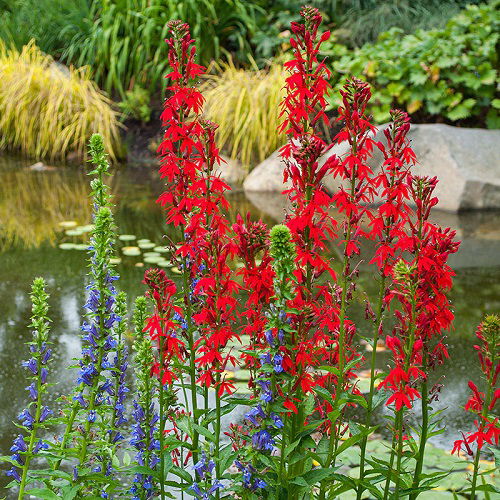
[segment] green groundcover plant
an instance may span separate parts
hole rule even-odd
[[[453,123],[470,123],[495,129],[500,126],[499,114],[500,102],[497,96],[498,81],[498,50],[500,19],[500,1],[493,0],[483,4],[468,7],[450,20],[443,29],[426,31],[419,30],[413,34],[406,35],[399,29],[394,28],[380,35],[378,41],[351,52],[341,46],[335,45],[326,51],[332,56],[333,75],[337,78],[334,89],[339,90],[350,75],[355,75],[371,83],[373,94],[369,109],[377,123],[388,122],[392,107],[401,107],[421,121],[431,121],[442,120]],[[332,92],[330,105],[336,107],[340,102],[337,92]]]
[[[195,61],[196,51],[187,23],[168,22],[168,94],[161,117],[164,133],[159,150],[159,174],[166,187],[157,200],[175,237],[164,237],[173,264],[179,272],[175,280],[165,269],[147,268],[144,277],[147,293],[136,299],[132,316],[133,356],[129,354],[127,301],[114,266],[115,227],[108,179],[109,169],[102,137],[96,134],[90,140],[93,227],[88,249],[89,265],[80,355],[75,361],[76,378],[73,390],[57,403],[49,403],[51,348],[48,286],[40,277],[33,282],[31,332],[26,361],[28,405],[18,416],[19,434],[14,438],[10,456],[3,457],[14,495],[54,500],[128,498],[134,500],[177,498],[259,500],[327,500],[349,494],[357,498],[412,499],[440,485],[452,469],[430,471],[424,465],[429,439],[443,431],[443,416],[434,407],[442,385],[429,382],[434,367],[450,361],[444,337],[454,318],[448,295],[454,274],[447,260],[458,248],[455,232],[431,222],[437,179],[415,175],[416,158],[407,137],[410,125],[407,113],[394,109],[382,142],[375,142],[367,111],[371,96],[369,84],[353,77],[341,89],[340,130],[330,145],[319,134],[328,121],[326,113],[329,71],[319,54],[330,33],[320,31],[322,18],[317,9],[305,6],[299,22],[291,22],[292,57],[288,62],[280,128],[289,141],[280,149],[290,206],[283,222],[269,229],[263,222],[240,216],[229,223],[228,187],[216,172],[221,160],[215,138],[217,125],[203,117],[203,96],[195,84],[206,69]],[[453,453],[464,453],[471,464],[472,478],[453,495],[499,494],[488,473],[480,468],[480,456],[497,454],[500,430],[496,403],[498,399],[500,316],[492,314],[478,327],[476,349],[484,379],[479,384],[469,383],[471,394],[464,408],[476,415],[473,429],[454,442]],[[365,297],[366,318],[357,322],[351,314],[358,276],[361,245],[372,242],[369,264],[380,286],[376,297]],[[386,454],[373,453],[368,440],[375,433],[374,412],[385,404],[384,422],[391,435]],[[357,342],[363,330],[372,349],[369,363],[370,387],[364,395],[360,389],[358,371],[366,362]],[[243,366],[250,372],[249,397],[240,394],[228,371]],[[384,342],[391,354],[385,373],[375,372],[378,341]],[[343,186],[331,196],[322,188],[325,175],[339,177]],[[359,470],[350,476],[342,466],[344,453],[354,451]],[[335,143],[348,142],[348,154],[320,161]],[[241,407],[245,416],[224,429],[222,417]],[[385,157],[378,171],[372,171],[368,163],[375,147]],[[350,410],[357,406],[365,411],[361,422],[353,422]],[[332,241],[340,250],[334,262],[328,249]],[[130,365],[134,370],[134,385],[127,375]],[[336,221],[330,209],[336,209],[343,217]],[[376,196],[383,200],[379,206],[371,206]],[[420,425],[408,423],[416,413]]]

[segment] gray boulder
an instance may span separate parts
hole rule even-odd
[[[439,181],[435,193],[439,200],[438,209],[456,212],[460,210],[475,209],[500,208],[500,130],[492,130],[461,128],[438,124],[412,125],[408,136],[419,162],[412,171],[417,175],[437,177]],[[325,181],[325,187],[331,192],[337,191],[340,182],[330,176]],[[344,143],[333,148],[327,153],[341,156],[347,153],[349,147]],[[370,164],[375,170],[382,161],[382,155],[376,148]],[[375,140],[385,142],[383,131],[387,124],[379,127]]]
[[[224,161],[217,167],[217,171],[219,174],[222,180],[228,184],[233,188],[241,187],[242,183],[245,178],[246,173],[244,168],[241,163],[237,160],[221,155],[221,156]]]
[[[279,150],[277,150],[273,153],[265,160],[255,167],[245,179],[243,185],[245,192],[281,192],[292,185],[288,182],[284,185],[283,178],[284,165],[279,156]]]
[[[470,209],[500,208],[500,130],[470,129],[438,124],[412,125],[409,137],[419,162],[413,171],[419,175],[436,176],[439,180],[435,193],[440,200],[438,208],[453,212]],[[276,152],[255,168],[244,182],[245,191],[282,191],[285,187],[282,182],[283,166]],[[337,191],[340,185],[338,180],[330,176],[325,179],[325,187],[331,192]],[[348,152],[348,145],[344,143],[331,148],[328,155],[336,154],[341,157]],[[382,160],[382,156],[376,148],[370,164],[375,171]],[[384,141],[383,130],[387,125],[381,125],[374,139]]]

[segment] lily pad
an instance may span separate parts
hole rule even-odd
[[[168,253],[169,251],[169,249],[165,247],[159,246],[155,246],[154,249],[155,252],[162,253]]]
[[[137,247],[131,246],[127,246],[129,247],[123,247],[122,249],[122,253],[127,256],[138,256],[141,254],[141,250]]]
[[[165,259],[161,259],[157,264],[161,267],[164,267],[169,268],[173,267],[173,265],[171,261]]]
[[[110,258],[110,263],[113,264],[120,264],[122,261],[122,259],[118,257],[114,258]]]
[[[68,236],[80,236],[84,233],[78,229],[72,229],[65,231],[65,233]]]
[[[157,252],[144,252],[144,257],[158,257],[161,255]],[[163,260],[163,257],[162,258]]]
[[[151,249],[155,247],[156,245],[155,243],[149,242],[138,242],[138,244],[139,248],[144,249]]]
[[[181,272],[177,266],[175,266],[170,269],[172,273],[177,274],[181,274]]]
[[[244,381],[248,381],[250,378],[250,374],[251,376],[250,370],[242,369],[238,370],[234,373],[234,378],[236,378],[238,380]]]
[[[75,244],[74,247],[75,250],[85,251],[88,250],[89,245],[85,243],[81,244]]]
[[[75,246],[77,246],[73,243],[61,243],[60,245],[59,243],[59,248],[65,250],[75,249]]]
[[[141,268],[144,267],[144,263],[142,262],[137,262],[135,265],[135,267]]]
[[[79,231],[82,233],[87,233],[93,231],[95,227],[93,224],[87,224],[89,225],[84,225],[76,227],[75,230]]]
[[[147,243],[152,241],[149,239],[144,238],[143,239],[139,239],[138,238],[137,243],[141,244],[139,243]]]
[[[74,228],[78,226],[78,223],[75,221],[63,221],[59,223],[59,225],[60,227],[66,229]]]
[[[136,237],[135,235],[127,234],[123,234],[118,236],[118,239],[122,241],[131,241],[136,239]]]
[[[145,257],[144,260],[145,263],[154,264],[158,264],[161,260],[162,262],[163,258],[159,256],[153,256],[149,257]]]
[[[240,394],[249,394],[252,392],[248,387],[248,386],[247,382],[235,382],[234,385],[236,389],[236,392]]]

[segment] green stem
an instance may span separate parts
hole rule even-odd
[[[88,436],[90,429],[91,423],[87,417],[83,434],[82,446],[81,447],[79,460],[80,464],[84,464],[87,453],[88,443]],[[89,402],[88,411],[89,415],[95,408],[95,399],[97,391],[97,387],[99,380],[99,374],[93,380]],[[100,368],[102,363],[103,355],[103,347],[100,345],[96,366]],[[101,319],[100,321],[101,325],[101,332],[105,331],[104,330],[104,324],[101,313]]]
[[[481,414],[481,418],[480,431],[483,431],[483,423],[486,418],[488,414],[489,406],[491,404],[491,400],[493,391],[493,382],[495,378],[496,374],[494,367],[498,366],[497,365],[497,354],[496,349],[497,343],[496,338],[493,344],[493,352],[491,357],[492,361],[491,375],[488,381],[488,385],[486,397],[483,403],[483,408]],[[474,464],[473,475],[471,485],[471,494],[470,496],[471,500],[475,500],[476,489],[478,473],[479,473],[479,461],[481,448],[477,447],[476,451],[476,455],[474,460]]]
[[[159,480],[160,484],[160,496],[161,500],[165,500],[166,496],[165,485],[165,462],[163,454],[164,452],[164,434],[166,418],[165,417],[164,392],[165,390],[163,382],[164,367],[163,360],[163,334],[159,339],[159,377],[158,379],[159,383],[158,387],[159,409],[159,438],[160,448],[159,452],[160,460],[160,476]]]
[[[421,432],[418,456],[412,488],[413,489],[419,488],[420,476],[422,472],[428,433],[429,417],[428,384],[427,378],[425,378],[421,385],[422,406],[421,410],[422,414],[422,421]],[[423,362],[423,366],[427,366],[427,353],[424,351]],[[415,500],[419,493],[414,491],[409,498],[411,500]]]
[[[215,392],[216,408],[215,435],[215,463],[216,465],[215,470],[217,479],[220,479],[221,475],[220,464],[220,458],[219,454],[220,450],[220,444],[221,422],[221,398],[219,395],[217,388]],[[216,387],[219,387],[221,377],[219,371],[217,374]],[[219,500],[220,496],[219,489],[216,489],[216,499]]]
[[[393,436],[391,447],[391,451],[388,473],[386,480],[383,499],[386,500],[388,499],[389,490],[391,479],[391,474],[393,467],[395,455],[394,451],[396,446],[396,432]],[[398,422],[399,418],[400,412],[398,412],[396,418],[395,427],[398,428],[399,426]]]
[[[37,404],[34,421],[33,428],[30,436],[30,440],[28,446],[24,465],[20,484],[20,488],[18,498],[19,500],[23,499],[26,482],[32,456],[32,452],[35,445],[36,437],[36,433],[40,417],[42,406],[42,386],[40,376],[38,376],[37,381]]]
[[[370,385],[368,397],[365,424],[366,428],[370,428],[371,424],[373,408],[373,398],[375,390],[375,375],[377,351],[380,327],[382,323],[383,305],[383,301],[385,290],[385,275],[380,272],[380,282],[377,307],[375,324],[377,325],[374,334],[372,344],[372,349],[370,367]],[[360,456],[360,474],[359,478],[360,482],[357,493],[357,500],[361,500],[362,495],[364,488],[361,483],[364,480],[366,448],[368,439],[368,435],[365,435],[362,440],[360,447],[361,451]]]
[[[191,411],[194,423],[197,424],[197,415],[198,411],[197,404],[196,377],[196,370],[195,361],[196,353],[194,347],[194,340],[192,320],[192,307],[189,295],[189,287],[187,267],[187,260],[186,257],[183,261],[183,274],[184,296],[186,307],[186,317],[188,338],[190,390],[191,394]],[[195,432],[192,439],[193,448],[192,452],[193,456],[193,463],[198,463],[198,453],[199,433]],[[188,405],[188,401],[186,399],[186,405]]]

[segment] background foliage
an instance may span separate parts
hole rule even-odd
[[[0,0],[0,39],[20,50],[34,38],[40,50],[68,66],[89,66],[89,76],[112,98],[120,102],[119,108],[132,127],[149,121],[151,116],[157,116],[163,94],[163,75],[167,72],[166,22],[177,17],[189,23],[194,37],[198,40],[200,62],[207,66],[215,59],[217,71],[208,83],[208,117],[221,122],[219,137],[229,155],[240,159],[245,164],[259,161],[279,144],[274,125],[277,118],[273,113],[277,81],[273,67],[281,64],[288,46],[290,22],[297,19],[302,0]],[[412,114],[413,121],[445,122],[458,125],[499,127],[498,110],[500,102],[495,96],[498,80],[498,0],[423,0],[416,2],[409,0],[311,0],[309,3],[321,10],[333,35],[328,54],[333,70],[333,86],[339,88],[349,73],[365,79],[373,86],[374,96],[371,110],[377,122],[386,122],[391,107],[402,107]],[[10,131],[2,140],[6,145],[15,134]],[[268,99],[263,97],[264,88],[271,92]],[[339,103],[331,99],[331,110]],[[239,126],[239,132],[230,131],[233,126]],[[467,4],[480,4],[465,9]]]
[[[246,70],[237,68],[230,62],[220,66],[216,72],[207,76],[202,88],[206,100],[205,113],[208,118],[219,124],[218,133],[218,143],[221,148],[225,147],[229,155],[233,158],[238,158],[244,166],[248,167],[262,161],[270,154],[285,142],[285,136],[277,131],[280,121],[277,110],[283,96],[283,89],[285,81],[284,71],[280,64],[273,64],[269,68],[261,70]]]
[[[119,152],[119,128],[116,112],[111,105],[111,101],[101,93],[90,77],[88,68],[68,69],[55,63],[51,56],[45,55],[31,42],[19,52],[15,49],[9,50],[0,40],[0,147],[16,148],[27,154],[42,158],[64,157],[68,152],[77,152],[81,157],[85,155],[87,138],[96,130],[101,130],[111,158],[115,158]]]
[[[477,124],[495,128],[499,127],[498,110],[500,102],[495,96],[498,83],[498,47],[500,18],[499,11],[500,2],[496,0],[479,6],[470,6],[451,19],[442,30],[419,31],[410,35],[403,35],[402,29],[394,28],[381,35],[376,43],[368,44],[352,52],[337,44],[332,45],[330,51],[336,90],[341,87],[350,74],[360,77],[372,84],[373,94],[371,109],[376,121],[380,123],[388,121],[390,108],[400,107],[417,116],[417,121],[444,121],[455,122],[473,118],[466,124]],[[331,94],[331,106],[336,107],[339,103],[335,89]]]

